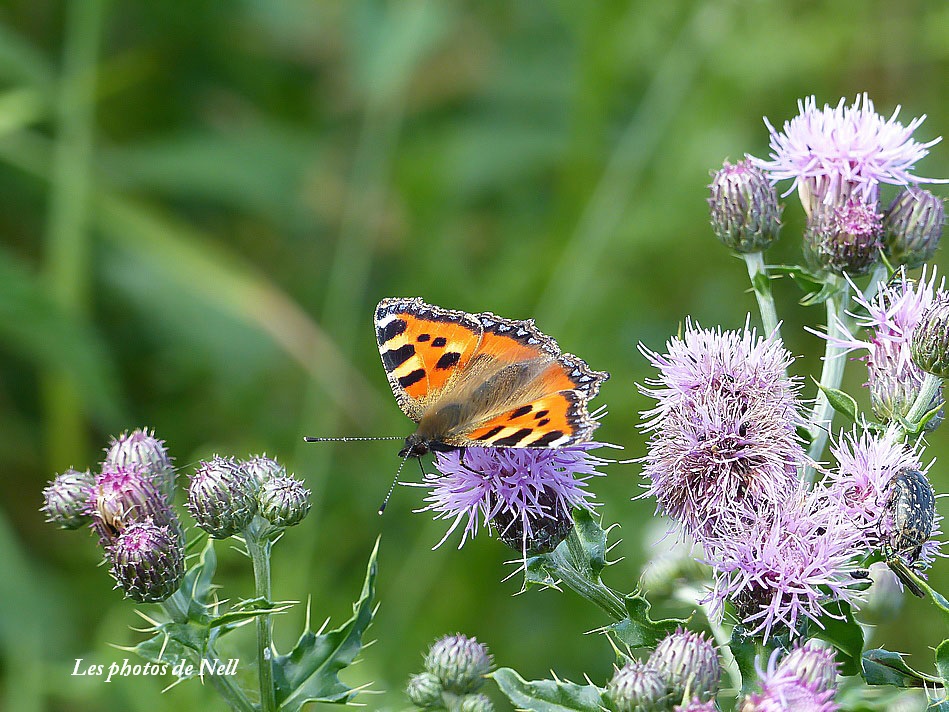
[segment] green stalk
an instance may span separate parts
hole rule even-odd
[[[272,664],[272,620],[270,614],[256,616],[257,648],[261,701],[260,712],[276,712],[276,705]],[[255,596],[269,602],[271,598],[271,579],[270,564],[271,542],[266,536],[260,538],[251,526],[245,533],[245,541],[248,554],[252,561],[255,580]]]
[[[765,335],[774,334],[776,338],[780,339],[779,323],[770,283],[762,252],[744,253],[742,255],[745,262],[752,287],[757,300]]]
[[[90,274],[90,243],[88,231],[95,102],[96,65],[104,14],[105,0],[84,0],[65,4],[66,15],[63,66],[56,109],[56,132],[46,229],[45,274],[51,295],[64,311],[79,320],[86,319],[91,303]],[[75,384],[64,368],[53,367],[44,374],[42,383],[51,469],[56,470],[82,450],[84,438],[83,411]]]
[[[575,528],[566,539],[569,555],[559,547],[545,557],[547,563],[544,568],[552,575],[587,600],[595,604],[616,622],[622,622],[627,616],[626,607],[621,597],[605,585],[590,571],[581,571],[569,560],[584,561],[586,556]]]
[[[905,419],[911,430],[917,427],[922,418],[933,406],[933,402],[937,395],[942,384],[942,378],[932,374],[926,374],[926,377],[914,402],[906,416]]]

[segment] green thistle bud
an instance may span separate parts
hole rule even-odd
[[[494,712],[494,706],[490,699],[481,693],[473,695],[469,695],[463,698],[460,707],[460,712]]]
[[[669,701],[667,684],[660,674],[640,661],[633,660],[617,671],[607,685],[605,694],[615,712],[644,712],[666,708],[665,702]]]
[[[721,678],[721,667],[714,646],[700,634],[680,628],[660,642],[647,662],[647,666],[659,673],[666,683],[674,699],[681,699],[695,695],[705,700],[713,699],[718,691]]]
[[[840,274],[846,273],[853,276],[866,274],[878,261],[882,244],[882,216],[876,213],[872,207],[856,200],[849,200],[843,207],[826,207],[810,216],[804,238],[804,252],[809,266],[816,271]]]
[[[779,664],[778,670],[790,672],[797,679],[820,692],[824,692],[835,688],[838,664],[835,659],[835,654],[832,648],[824,648],[812,643],[808,643],[803,646],[792,650]]]
[[[260,485],[275,477],[285,477],[287,474],[286,468],[278,463],[275,459],[267,457],[266,454],[262,454],[253,456],[241,463],[242,467],[246,473]]]
[[[516,551],[532,555],[547,553],[554,550],[573,530],[574,524],[570,511],[564,508],[562,499],[552,489],[545,487],[537,496],[537,504],[545,510],[544,515],[536,515],[526,510],[501,509],[493,516],[492,523],[501,541]],[[527,531],[525,537],[525,524]]]
[[[108,552],[111,563],[111,572],[117,583],[129,598],[141,603],[158,602],[165,600],[178,590],[184,577],[183,550],[177,536],[166,526],[158,526],[149,520],[131,523],[121,532]]]
[[[103,470],[124,467],[137,467],[152,480],[158,490],[171,502],[174,496],[176,472],[162,440],[156,438],[153,431],[143,428],[121,434],[118,438],[113,438],[110,443],[103,466]]]
[[[279,476],[268,480],[261,486],[258,496],[258,508],[259,514],[276,527],[284,528],[296,525],[306,516],[310,507],[309,497],[310,493],[300,481],[290,476]]]
[[[88,503],[89,511],[93,518],[93,529],[97,532],[102,546],[112,544],[118,535],[130,524],[149,520],[157,526],[166,526],[177,535],[181,536],[181,529],[177,517],[164,496],[160,493],[151,479],[137,466],[120,467],[102,472],[97,477],[91,489]]]
[[[919,267],[932,258],[939,244],[945,219],[945,211],[943,201],[928,191],[912,185],[899,193],[884,214],[883,221],[885,254],[893,265],[905,265],[909,268]]]
[[[238,534],[249,525],[257,511],[257,484],[243,470],[235,459],[215,456],[210,461],[199,464],[189,486],[187,507],[199,526],[214,538],[226,538]]]
[[[443,688],[437,676],[427,671],[412,676],[409,680],[406,690],[407,695],[415,706],[424,709],[444,709],[444,703],[442,695]]]
[[[463,695],[477,692],[483,684],[485,675],[491,670],[492,660],[486,646],[461,634],[441,638],[432,645],[425,660],[425,669],[437,677],[444,690]]]
[[[43,491],[44,504],[40,511],[45,513],[47,521],[63,529],[77,529],[91,520],[88,502],[91,488],[96,479],[88,471],[79,472],[71,468],[55,477]]]
[[[929,307],[923,314],[913,334],[911,349],[914,362],[921,370],[943,378],[949,378],[949,293],[940,291]]]
[[[712,196],[708,199],[712,229],[720,241],[732,250],[741,253],[759,252],[768,248],[779,236],[781,211],[774,187],[768,180],[762,170],[746,159],[732,165],[726,161],[723,166],[714,176],[709,188]]]

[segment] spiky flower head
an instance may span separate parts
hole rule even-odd
[[[256,513],[258,487],[257,482],[247,475],[236,460],[215,455],[210,461],[202,461],[198,466],[189,486],[187,507],[199,526],[214,538],[225,538],[238,534],[248,526]]]
[[[940,242],[945,218],[944,200],[917,186],[910,186],[899,193],[885,212],[883,220],[885,253],[891,264],[903,265],[911,269],[921,266],[932,258]]]
[[[839,665],[836,661],[833,648],[820,646],[811,640],[803,645],[794,648],[782,660],[779,666],[781,670],[819,691],[834,690]]]
[[[616,712],[639,712],[647,710],[661,709],[660,705],[669,700],[667,684],[660,673],[641,661],[633,660],[616,671],[611,680],[607,683],[605,695],[612,704],[612,709]]]
[[[795,428],[802,422],[797,383],[785,374],[793,358],[774,335],[762,339],[746,326],[742,331],[704,330],[688,321],[683,335],[669,340],[666,355],[639,346],[651,364],[659,369],[659,376],[639,389],[657,402],[654,408],[644,412],[644,430],[651,433],[643,472],[650,482],[647,494],[656,498],[659,509],[681,523],[692,536],[703,544],[711,543],[727,530],[727,522],[745,518],[757,519],[759,510],[781,501],[797,486],[797,467],[806,458]]]
[[[804,251],[807,262],[815,271],[856,276],[866,274],[878,262],[882,247],[882,215],[876,212],[874,207],[849,198],[842,206],[823,207],[810,216],[804,238]]]
[[[490,699],[485,695],[481,693],[467,695],[461,700],[460,712],[494,712],[494,706]]]
[[[46,521],[64,529],[76,529],[89,522],[91,517],[88,504],[90,489],[95,479],[88,470],[83,472],[70,468],[55,477],[43,491],[44,503],[40,510],[46,515]]]
[[[673,712],[718,712],[718,708],[714,700],[703,701],[698,697],[694,697],[684,704],[678,704],[673,707]]]
[[[309,491],[302,482],[291,476],[284,475],[271,478],[263,483],[258,494],[258,512],[274,526],[283,528],[293,526],[303,520],[310,508]]]
[[[944,379],[949,378],[949,292],[939,291],[920,319],[913,333],[911,344],[911,351],[914,363],[921,370]]]
[[[156,526],[167,526],[171,532],[180,533],[180,527],[177,517],[164,496],[156,487],[154,482],[140,466],[120,466],[104,471],[97,476],[89,491],[88,510],[92,517],[92,525],[99,537],[102,546],[110,545],[126,527],[133,523],[149,520]]]
[[[117,583],[117,587],[122,589],[129,598],[141,603],[147,603],[164,601],[180,588],[184,575],[183,548],[176,534],[166,526],[157,526],[151,519],[130,523],[118,536],[108,550],[108,558],[111,563],[111,572]]]
[[[826,336],[831,344],[850,351],[863,351],[868,371],[868,382],[873,412],[881,421],[898,421],[907,415],[921,390],[926,374],[913,361],[911,350],[913,335],[925,312],[933,302],[937,290],[942,290],[942,282],[938,282],[935,270],[927,277],[925,269],[919,282],[912,282],[903,269],[871,299],[858,295],[853,300],[860,308],[857,324],[866,331],[865,340],[849,334],[843,324],[838,322],[836,331],[844,336]],[[941,393],[937,393],[930,408],[936,408],[942,401]],[[935,427],[936,422],[930,421],[930,427]]]
[[[780,649],[775,649],[771,655],[766,669],[762,670],[757,659],[755,663],[762,692],[746,696],[739,706],[740,712],[784,712],[792,710],[807,710],[807,712],[836,712],[840,707],[834,700],[834,689],[824,689],[820,683],[798,677],[798,671],[795,666],[776,665],[777,658],[780,654]]]
[[[828,604],[838,600],[855,602],[851,587],[857,582],[852,573],[858,569],[855,560],[860,553],[858,534],[851,523],[840,515],[833,502],[820,491],[802,491],[795,496],[790,496],[780,507],[722,538],[714,551],[706,553],[714,572],[714,587],[705,600],[711,602],[713,610],[722,611],[725,601],[732,601],[742,622],[753,635],[760,634],[766,642],[776,626],[793,636],[800,635],[800,625],[809,619],[820,626],[819,618],[834,615]]]
[[[425,659],[425,669],[437,677],[444,690],[462,695],[476,693],[484,683],[484,676],[491,671],[493,662],[486,645],[462,634],[456,634],[441,638],[432,645]]]
[[[443,709],[444,705],[442,684],[436,675],[428,671],[424,671],[414,675],[410,678],[406,688],[406,694],[415,706],[424,709]]]
[[[592,493],[585,489],[587,479],[601,474],[596,468],[608,462],[589,451],[602,445],[588,442],[559,448],[470,448],[436,453],[435,467],[442,474],[426,476],[425,485],[431,488],[425,499],[428,504],[418,511],[433,511],[436,519],[451,519],[451,525],[439,545],[458,527],[464,525],[460,548],[469,537],[476,534],[480,523],[485,527],[494,521],[506,538],[522,531],[522,542],[553,541],[543,533],[552,528],[558,530],[563,515],[578,507],[591,508]]]
[[[121,467],[138,467],[151,478],[157,489],[171,502],[174,495],[176,472],[163,440],[158,439],[153,432],[146,428],[139,428],[130,432],[126,432],[111,440],[102,469],[115,469]]]
[[[721,668],[716,650],[710,641],[703,636],[680,627],[660,642],[648,660],[647,665],[658,672],[666,682],[673,699],[697,697],[701,700],[712,700],[718,693],[721,677]]]
[[[788,193],[797,188],[806,213],[811,216],[823,206],[842,206],[850,197],[870,206],[878,204],[878,190],[881,183],[906,186],[911,183],[938,182],[912,174],[915,166],[942,137],[921,144],[911,137],[926,117],[914,118],[906,127],[897,120],[900,107],[887,119],[876,113],[873,103],[865,93],[858,96],[852,105],[846,107],[844,98],[832,109],[828,104],[819,110],[814,95],[798,102],[799,115],[784,124],[782,132],[778,132],[768,119],[764,119],[770,134],[770,160],[751,159],[768,174],[772,182],[788,179],[793,181]]]
[[[272,478],[286,476],[287,472],[285,467],[277,462],[274,458],[270,458],[265,454],[261,454],[252,456],[241,463],[242,467],[246,474],[256,481],[258,485],[262,485]]]
[[[497,512],[491,522],[500,540],[516,551],[532,555],[547,553],[554,550],[573,530],[574,524],[571,511],[567,510],[554,489],[545,486],[538,495],[537,504],[542,510],[542,514],[524,513],[514,509],[502,509]]]
[[[747,159],[733,165],[726,161],[721,169],[714,176],[710,188],[711,196],[708,200],[713,232],[724,245],[739,253],[760,252],[768,248],[779,236],[781,211],[774,188],[762,171]]]

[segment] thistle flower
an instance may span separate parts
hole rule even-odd
[[[310,508],[309,491],[302,482],[293,477],[284,475],[271,478],[263,483],[258,494],[258,512],[274,526],[283,528],[296,525],[305,517]]]
[[[44,504],[41,510],[46,514],[46,521],[54,524],[63,529],[76,529],[90,521],[88,502],[91,487],[95,480],[88,470],[82,473],[71,468],[55,477],[43,491]]]
[[[200,463],[190,483],[186,507],[195,519],[199,527],[207,532],[214,538],[225,538],[238,534],[249,525],[257,510],[257,496],[259,484],[246,474],[235,459],[215,456],[209,461]]]
[[[721,668],[715,648],[703,635],[697,634],[680,627],[661,641],[648,660],[647,666],[659,673],[666,683],[673,699],[697,697],[700,701],[713,699],[717,695],[721,678]]]
[[[657,401],[656,407],[644,412],[644,430],[651,433],[643,472],[650,482],[647,494],[656,498],[659,509],[681,523],[692,536],[705,545],[712,543],[737,519],[756,519],[760,509],[774,506],[796,489],[798,467],[806,458],[795,428],[802,422],[797,383],[784,374],[793,359],[776,337],[761,338],[746,326],[742,331],[703,330],[687,322],[684,336],[669,340],[666,354],[661,355],[640,345],[640,350],[661,373],[639,390]]]
[[[411,677],[406,688],[406,694],[415,706],[425,709],[443,709],[444,705],[442,684],[436,675],[426,670]]]
[[[801,678],[795,665],[775,665],[781,649],[776,649],[771,655],[766,669],[762,671],[759,661],[755,661],[762,692],[746,696],[739,707],[740,712],[783,712],[787,710],[806,710],[810,712],[835,712],[840,707],[833,699],[834,689],[823,689],[820,683]]]
[[[640,661],[634,660],[617,670],[606,686],[605,695],[612,704],[612,708],[617,712],[637,712],[641,710],[661,709],[660,704],[669,697],[666,682],[659,673]]]
[[[790,498],[769,517],[762,517],[729,536],[724,536],[708,561],[715,573],[713,589],[704,601],[711,601],[713,610],[721,611],[726,600],[734,604],[744,625],[767,641],[776,625],[786,628],[792,636],[799,633],[798,626],[807,618],[819,624],[819,617],[832,614],[825,605],[834,600],[855,601],[849,587],[856,583],[852,573],[858,569],[855,560],[860,553],[858,533],[850,522],[840,516],[831,500],[819,490],[812,492],[803,491]]]
[[[269,457],[265,454],[255,455],[241,462],[241,466],[245,473],[258,483],[258,485],[262,485],[270,479],[287,475],[286,468],[274,459]]]
[[[928,278],[924,270],[919,282],[914,284],[902,270],[889,283],[882,287],[875,297],[868,299],[858,294],[854,300],[864,314],[857,318],[857,325],[867,331],[866,341],[848,333],[843,323],[837,322],[838,331],[845,335],[841,337],[822,336],[832,344],[848,351],[866,351],[864,357],[869,372],[866,386],[870,389],[871,404],[874,414],[883,421],[893,421],[906,417],[921,389],[926,375],[913,361],[911,347],[913,335],[924,314],[933,302],[937,290],[942,290],[942,280],[937,287],[935,269]],[[937,407],[943,400],[939,392],[931,406]],[[935,427],[936,423],[930,422],[930,427]]]
[[[586,482],[590,477],[602,474],[596,468],[609,462],[588,452],[602,444],[589,442],[566,447],[550,449],[512,448],[472,448],[436,453],[435,466],[442,475],[428,475],[423,485],[431,488],[425,499],[428,504],[418,511],[433,511],[436,519],[452,520],[451,526],[437,546],[441,545],[455,529],[464,524],[461,547],[469,537],[477,533],[479,524],[499,523],[504,537],[523,531],[525,541],[534,542],[547,538],[546,531],[550,518],[558,523],[563,514],[577,507],[591,508],[592,493],[585,489]]]
[[[949,378],[949,293],[940,290],[935,296],[933,301],[922,315],[913,333],[911,344],[911,352],[915,365],[923,371],[944,378]]]
[[[836,661],[834,650],[829,647],[822,647],[810,640],[803,645],[795,648],[780,662],[779,669],[783,672],[820,691],[834,690],[839,665]]]
[[[493,662],[487,646],[462,634],[456,634],[441,638],[432,645],[425,659],[425,669],[437,678],[443,689],[461,695],[476,693],[484,683],[484,678],[491,670]]]
[[[711,196],[708,200],[713,232],[723,244],[739,253],[760,252],[768,248],[777,238],[779,233],[781,211],[774,188],[760,169],[748,160],[743,160],[734,165],[726,161],[723,166],[714,176],[710,188]]]
[[[905,265],[911,269],[921,266],[933,256],[940,242],[945,216],[944,201],[930,192],[915,186],[910,186],[899,193],[885,212],[883,221],[885,253],[892,264]]]
[[[694,697],[686,703],[673,706],[673,712],[718,712],[718,708],[714,700],[702,701],[699,697]]]
[[[179,588],[184,576],[184,552],[178,537],[166,526],[158,526],[149,519],[129,524],[118,536],[107,552],[111,565],[111,572],[117,583],[117,587],[122,589],[129,598],[141,603],[158,602],[166,600]]]
[[[118,437],[111,440],[103,466],[103,470],[124,467],[140,467],[170,503],[173,499],[176,475],[174,467],[163,440],[156,438],[154,432],[144,428],[123,433]]]
[[[924,182],[942,182],[913,175],[915,165],[941,137],[922,144],[911,137],[925,119],[925,115],[914,119],[906,126],[897,121],[900,107],[887,119],[876,113],[873,103],[864,92],[848,107],[843,97],[834,109],[827,105],[819,110],[814,96],[798,101],[799,115],[783,124],[783,132],[778,132],[768,119],[764,119],[770,134],[770,160],[750,158],[768,174],[773,183],[789,178],[794,181],[785,195],[797,188],[806,212],[811,216],[822,206],[841,206],[851,197],[871,206],[878,204],[879,183],[905,185]]]
[[[152,479],[138,466],[120,466],[113,469],[107,470],[98,475],[89,491],[88,510],[92,518],[92,526],[98,535],[101,545],[105,546],[113,543],[120,533],[132,523],[148,520],[157,526],[166,526],[180,537],[181,529],[176,515],[165,498],[156,487]]]
[[[494,706],[490,699],[485,694],[477,693],[478,694],[468,695],[462,699],[460,707],[460,712],[494,712]]]
[[[868,273],[879,258],[882,247],[882,215],[877,213],[875,208],[853,199],[848,199],[842,206],[822,208],[811,215],[804,237],[804,251],[808,264],[816,271],[827,271],[837,274],[862,275]]]

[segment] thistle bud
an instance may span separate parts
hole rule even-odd
[[[460,707],[460,712],[494,712],[494,708],[493,704],[489,698],[483,694],[480,693],[472,695],[468,695],[463,698]]]
[[[820,647],[812,643],[808,643],[791,651],[779,664],[778,671],[787,673],[817,692],[823,692],[834,689],[836,681],[838,666],[833,649]]]
[[[662,708],[662,703],[668,700],[668,691],[666,682],[660,674],[642,662],[633,660],[617,671],[607,685],[605,695],[611,703],[615,712],[637,712]]]
[[[258,512],[274,526],[283,528],[296,525],[306,516],[310,507],[309,497],[310,493],[300,481],[290,476],[285,475],[270,479],[263,483],[258,494]]]
[[[442,693],[443,689],[438,677],[430,672],[425,671],[411,677],[406,688],[406,693],[415,706],[424,709],[444,709],[444,704]]]
[[[673,706],[673,712],[719,712],[714,700],[702,701],[699,697],[694,697],[685,704]]]
[[[680,628],[661,641],[647,662],[647,666],[659,673],[667,685],[674,699],[697,696],[704,700],[713,699],[718,692],[721,676],[721,667],[714,646],[700,634]]]
[[[804,251],[808,264],[815,270],[855,276],[867,274],[880,257],[882,229],[881,215],[875,212],[873,207],[856,200],[849,200],[841,207],[825,207],[810,216],[804,237]]]
[[[153,431],[143,428],[124,433],[117,438],[112,438],[102,470],[124,467],[137,467],[152,480],[158,490],[171,502],[174,495],[176,473],[163,441],[156,438]]]
[[[165,600],[178,590],[184,577],[183,550],[177,536],[166,526],[158,526],[149,520],[129,524],[119,535],[109,550],[109,558],[112,564],[111,572],[117,583],[129,598],[141,603],[159,602]]]
[[[215,456],[211,460],[199,464],[189,486],[187,507],[199,526],[214,538],[225,538],[238,534],[249,525],[257,511],[257,484],[243,470],[235,459]]]
[[[70,468],[55,477],[43,491],[44,504],[40,511],[45,513],[47,521],[63,529],[76,529],[90,521],[91,517],[88,504],[90,489],[95,480],[89,471],[80,472]]]
[[[554,550],[573,530],[574,524],[571,512],[564,506],[562,498],[552,489],[545,487],[537,496],[537,503],[543,510],[543,514],[536,514],[525,509],[502,508],[493,516],[492,523],[501,541],[516,551],[531,555],[543,554]]]
[[[777,239],[780,228],[781,208],[778,204],[775,190],[761,169],[745,159],[732,166],[727,160],[723,166],[714,176],[709,188],[712,196],[708,199],[712,228],[715,234],[724,245],[739,253],[759,252],[765,250]]]
[[[922,370],[945,379],[949,377],[949,293],[940,291],[929,307],[923,314],[913,334],[911,349],[914,362]]]
[[[432,645],[425,660],[425,669],[437,677],[444,690],[463,695],[477,692],[484,682],[484,676],[491,670],[492,660],[486,646],[461,634],[441,638]]]
[[[136,466],[127,466],[105,471],[97,476],[91,489],[88,502],[89,512],[92,516],[93,529],[98,533],[101,545],[110,545],[129,524],[149,520],[157,526],[166,526],[178,536],[181,530],[176,515],[150,478]]]
[[[883,215],[883,222],[885,254],[893,265],[906,265],[909,269],[921,266],[933,256],[939,244],[945,219],[945,213],[943,201],[928,191],[915,186],[911,186],[900,192]]]
[[[286,476],[287,472],[285,467],[281,465],[274,459],[267,457],[266,454],[262,454],[253,456],[241,463],[243,470],[260,485],[273,478]]]

